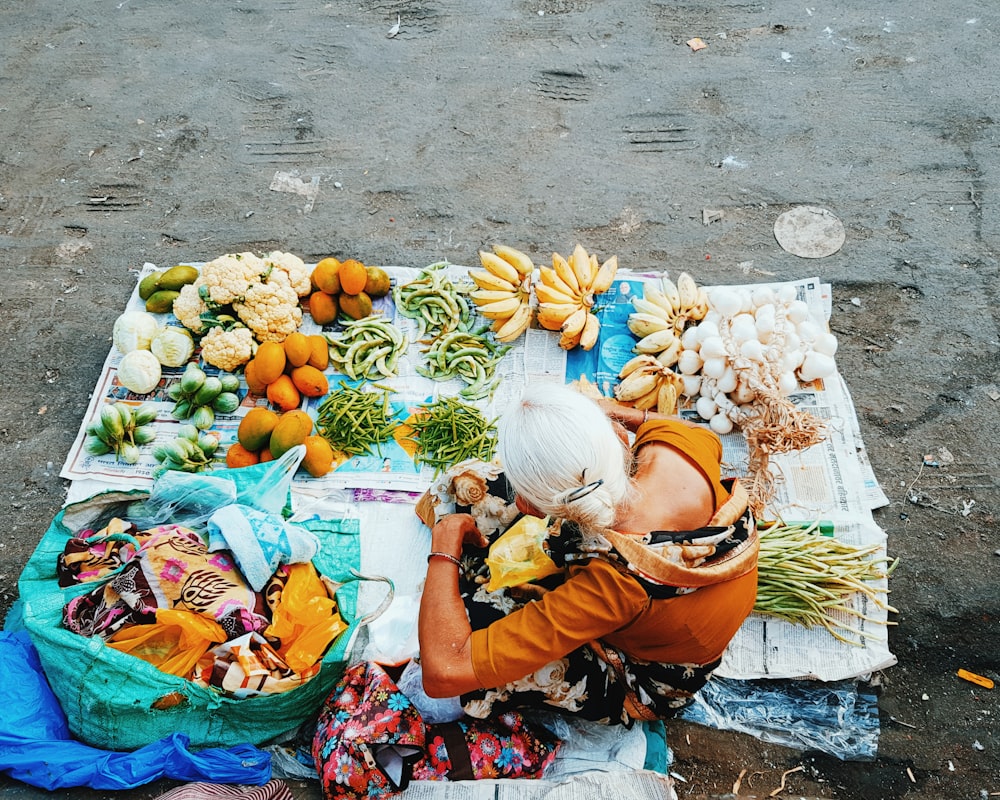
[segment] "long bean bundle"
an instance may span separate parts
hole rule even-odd
[[[390,438],[397,426],[392,420],[392,414],[389,398],[390,390],[377,384],[368,384],[379,391],[367,390],[340,382],[339,388],[329,393],[317,409],[316,423],[318,432],[329,442],[333,449],[349,456],[372,454],[372,449]]]
[[[415,460],[419,463],[434,467],[436,474],[458,463],[473,458],[483,461],[490,461],[493,457],[497,443],[495,422],[487,420],[478,408],[451,397],[443,397],[435,401],[422,405],[419,410],[407,423],[413,430],[413,435],[408,438],[416,445]]]
[[[849,618],[872,623],[884,622],[858,611],[854,602],[859,593],[880,609],[893,613],[897,611],[884,600],[887,590],[872,584],[891,575],[897,563],[879,555],[880,546],[856,547],[820,533],[818,524],[775,524],[760,530],[760,549],[758,571],[758,590],[754,611],[806,626],[823,625],[837,640],[860,646],[865,638],[874,638],[873,634],[848,623]]]
[[[397,312],[403,316],[416,320],[418,325],[418,340],[427,337],[432,339],[457,329],[468,329],[474,318],[467,296],[473,287],[454,284],[448,274],[449,262],[443,261],[426,266],[417,278],[405,284],[395,286],[393,297]]]

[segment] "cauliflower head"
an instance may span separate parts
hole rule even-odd
[[[173,314],[184,326],[195,333],[201,333],[205,326],[201,316],[210,310],[199,295],[200,277],[195,283],[186,285],[181,288],[179,296],[173,301]]]
[[[270,341],[282,342],[289,335],[299,329],[302,319],[302,313],[296,291],[282,279],[264,283],[255,283],[247,289],[242,301],[233,303],[233,308],[244,324],[248,327],[259,342]]]
[[[230,305],[242,299],[250,286],[260,282],[268,268],[263,260],[252,253],[245,252],[234,254],[226,254],[207,263],[202,267],[198,281],[205,287],[212,302],[221,306]]]
[[[250,360],[253,354],[254,342],[253,332],[248,328],[242,327],[225,330],[220,327],[212,327],[201,340],[201,355],[205,362],[228,372],[233,372]]]
[[[299,297],[303,297],[311,293],[311,272],[306,266],[302,259],[292,253],[273,251],[264,257],[265,264],[272,268],[271,276],[280,271],[287,276],[289,285],[294,289]]]

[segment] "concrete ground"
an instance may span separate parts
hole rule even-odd
[[[312,262],[328,255],[417,268],[441,259],[469,264],[480,247],[502,241],[543,259],[581,244],[632,269],[688,270],[703,284],[819,277],[833,285],[832,329],[839,337],[838,367],[850,386],[875,471],[892,504],[875,514],[900,562],[890,588],[900,613],[890,641],[900,663],[877,677],[883,731],[877,760],[860,764],[786,749],[743,736],[678,724],[668,729],[685,798],[729,793],[743,768],[742,794],[768,795],[789,769],[786,792],[832,798],[974,798],[1000,792],[997,694],[956,679],[957,667],[1000,678],[1000,535],[997,531],[998,372],[998,100],[1000,7],[984,2],[687,2],[572,0],[412,0],[195,2],[8,0],[0,6],[0,440],[0,613],[14,599],[20,569],[63,500],[66,485],[58,476],[109,347],[110,330],[146,260],[165,266],[241,250],[287,249]],[[774,240],[773,223],[780,213],[802,203],[827,208],[846,225],[846,244],[833,255],[811,260],[788,253]],[[26,798],[49,796],[0,777],[0,795]],[[72,789],[55,795],[93,800],[113,793]],[[165,789],[159,785],[124,794],[145,799]]]

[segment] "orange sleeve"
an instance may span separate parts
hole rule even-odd
[[[583,566],[571,568],[570,577],[562,585],[484,629],[473,632],[471,641],[473,666],[476,676],[485,688],[494,688],[527,676],[546,664],[567,654],[586,643],[628,625],[648,606],[649,601],[643,589],[634,581],[620,574],[612,566],[593,558]]]
[[[721,483],[722,444],[720,439],[713,431],[703,428],[689,426],[677,420],[649,420],[638,427],[633,448],[637,452],[643,445],[653,442],[665,444],[685,455],[694,466],[704,475],[711,485],[715,494],[715,504],[716,510],[729,499],[729,493]]]

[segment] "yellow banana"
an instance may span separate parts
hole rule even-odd
[[[481,289],[489,291],[502,291],[515,292],[518,288],[512,283],[502,278],[487,270],[469,270],[469,276],[476,285]]]
[[[644,285],[643,295],[644,299],[660,307],[669,319],[676,315],[677,307],[669,297],[654,283],[651,282]]]
[[[575,312],[581,307],[563,303],[555,304],[542,302],[538,304],[537,315],[537,321],[543,329],[556,331],[560,330],[564,322]]]
[[[659,365],[654,356],[647,354],[640,354],[629,360],[621,369],[618,376],[620,378],[624,378],[641,367],[657,367]]]
[[[666,322],[671,322],[674,315],[668,312],[658,304],[646,298],[636,296],[632,298],[632,305],[637,312],[659,317]]]
[[[532,274],[534,266],[530,258],[524,253],[518,250],[508,246],[495,244],[492,249],[499,257],[513,266],[521,276],[528,276]]]
[[[577,307],[578,303],[573,296],[553,288],[541,282],[537,282],[534,287],[539,302],[554,303],[567,303]]]
[[[588,351],[594,347],[598,339],[600,328],[600,324],[597,316],[593,314],[588,314],[583,330],[580,337],[579,345],[583,350]]]
[[[510,318],[503,323],[499,328],[495,328],[495,334],[498,340],[503,343],[507,343],[516,340],[529,327],[531,319],[531,308],[529,302],[523,302]]]
[[[568,260],[573,270],[578,285],[583,292],[590,288],[592,281],[590,259],[588,253],[582,245],[577,244]]]
[[[511,283],[516,286],[520,285],[522,277],[515,267],[495,254],[487,251],[479,251],[478,255],[483,266],[490,272],[506,281]]]
[[[634,400],[632,404],[635,408],[643,410],[652,409],[657,405],[658,395],[658,386],[652,390]]]
[[[557,253],[553,253],[553,268],[558,276],[572,291],[574,295],[578,295],[581,291],[581,287],[577,279],[574,271],[567,260]]]
[[[708,312],[710,308],[707,293],[704,287],[698,287],[697,302],[691,313],[691,319],[696,320],[701,320]]]
[[[686,272],[682,272],[678,277],[676,284],[680,299],[680,308],[689,310],[694,308],[698,302],[698,286],[694,279]]]
[[[660,386],[657,393],[657,411],[661,413],[671,415],[676,413],[678,396],[676,387],[669,381],[663,381]]]
[[[552,267],[544,266],[539,266],[540,281],[554,290],[567,295],[575,297],[577,291],[565,282]]]
[[[587,317],[591,316],[587,310],[581,307],[572,312],[565,320],[560,329],[563,334],[570,337],[578,335],[582,332],[587,321]]]
[[[665,348],[656,354],[657,361],[666,367],[672,367],[678,361],[682,347],[680,339],[675,337],[671,343]]]
[[[657,390],[659,378],[657,374],[639,371],[634,371],[615,386],[614,392],[616,399],[626,402],[630,402]]]
[[[665,274],[660,281],[662,293],[670,304],[674,312],[678,311],[681,307],[681,300],[679,291],[677,285],[668,277]]]
[[[633,352],[638,353],[642,353],[657,354],[668,348],[675,341],[679,342],[674,331],[669,329],[654,332],[640,339],[633,348]]]
[[[618,267],[618,263],[617,256],[613,256],[602,264],[596,272],[595,276],[590,286],[590,290],[595,294],[600,294],[606,292],[610,287],[616,275]]]
[[[574,349],[579,345],[582,334],[582,330],[574,335],[570,335],[563,333],[561,335],[558,343],[561,348],[568,351]]]
[[[516,296],[508,296],[507,298],[488,303],[478,307],[477,312],[489,319],[507,318],[515,312],[521,304],[521,299]]]
[[[629,329],[633,334],[641,339],[653,333],[664,330],[673,330],[673,325],[661,317],[648,314],[638,313],[634,313],[628,316],[627,325]]]
[[[513,297],[519,299],[517,291],[503,291],[481,290],[477,290],[470,293],[469,295],[476,304],[480,306],[507,299]]]

